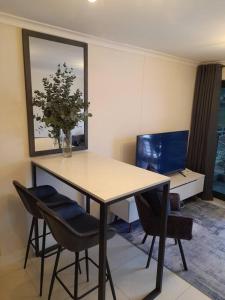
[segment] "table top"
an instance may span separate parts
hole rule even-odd
[[[170,178],[163,175],[142,169],[129,164],[125,163],[87,151],[81,151],[77,152],[74,152],[71,158],[65,158],[61,155],[57,155],[32,158],[32,162],[36,165],[57,176],[63,180],[69,183],[98,200],[104,202],[110,202],[117,199],[134,194],[135,193],[154,186],[170,181]]]

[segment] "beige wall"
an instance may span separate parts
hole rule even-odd
[[[192,65],[150,55],[146,55],[89,44],[89,97],[91,102],[90,111],[94,114],[89,123],[89,149],[127,162],[134,163],[135,149],[135,139],[137,134],[154,132],[189,129],[192,104],[193,90],[196,68]],[[6,262],[21,255],[27,235],[28,219],[21,204],[16,195],[11,183],[13,179],[17,179],[26,184],[30,184],[30,170],[28,150],[26,108],[24,84],[22,45],[20,29],[12,26],[0,24],[0,99],[1,103],[0,116],[0,157],[1,161],[0,176],[0,263]],[[39,173],[39,183],[48,181],[49,177]],[[66,190],[70,195],[74,195],[72,189]],[[62,184],[59,189],[64,189]]]

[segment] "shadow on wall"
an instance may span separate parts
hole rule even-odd
[[[23,257],[29,229],[30,219],[23,206],[12,183],[14,179],[19,181],[25,185],[30,185],[31,180],[30,177],[30,171],[31,169],[29,160],[22,155],[19,149],[15,152],[9,151],[9,155],[4,157],[1,164],[1,169],[0,184],[1,188],[0,199],[0,218],[1,222],[0,231],[0,266],[8,264]]]
[[[131,138],[126,140],[122,139],[118,139],[114,140],[113,145],[113,157],[119,160],[129,164],[135,165],[136,157],[136,138],[135,141],[133,137]]]
[[[4,224],[8,224],[5,234],[4,239],[7,239],[7,248],[4,250],[6,251],[5,255],[9,255],[11,252],[15,250],[15,244],[19,245],[18,246],[17,249],[24,249],[26,245],[27,237],[29,233],[29,229],[31,221],[30,217],[23,206],[23,205],[18,195],[10,194],[6,197],[6,206],[7,206],[5,211],[9,212],[5,215],[5,222],[2,223]]]

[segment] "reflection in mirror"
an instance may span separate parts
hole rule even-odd
[[[65,108],[60,101],[65,97],[67,91],[69,91],[67,96],[72,95],[76,95],[73,101],[80,101],[83,105],[82,111],[85,116],[84,110],[88,107],[87,100],[87,45],[83,43],[64,39],[39,33],[23,30],[24,55],[28,113],[30,148],[30,154],[33,155],[47,154],[61,151],[62,143],[62,126],[59,119],[52,121],[58,112],[65,112]],[[72,136],[72,144],[75,150],[87,149],[87,118],[80,118],[79,122],[74,122],[74,127],[70,128]],[[72,114],[71,108],[69,107],[70,114]],[[49,105],[48,99],[52,99]]]

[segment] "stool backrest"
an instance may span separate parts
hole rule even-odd
[[[24,205],[28,212],[30,212],[34,217],[38,218],[42,218],[42,216],[37,206],[37,201],[38,203],[39,199],[35,197],[32,193],[30,193],[28,189],[17,181],[14,180],[13,183]]]
[[[38,207],[44,219],[48,225],[50,229],[53,236],[54,237],[58,244],[67,249],[73,251],[78,251],[79,253],[79,244],[81,244],[80,240],[83,236],[76,232],[67,222],[67,221],[61,218],[51,209],[47,207],[44,203],[40,202],[38,202]]]
[[[161,214],[162,210],[161,208],[162,192],[157,189],[154,189],[144,193],[136,195],[135,198],[137,208],[141,224],[145,231],[149,231],[149,227],[152,222],[157,220],[160,219]]]
[[[146,225],[148,228],[149,222],[154,216],[152,209],[149,203],[143,196],[144,195],[139,194],[135,196],[135,200],[138,212],[139,218],[140,218],[140,222],[144,230],[146,230]]]

